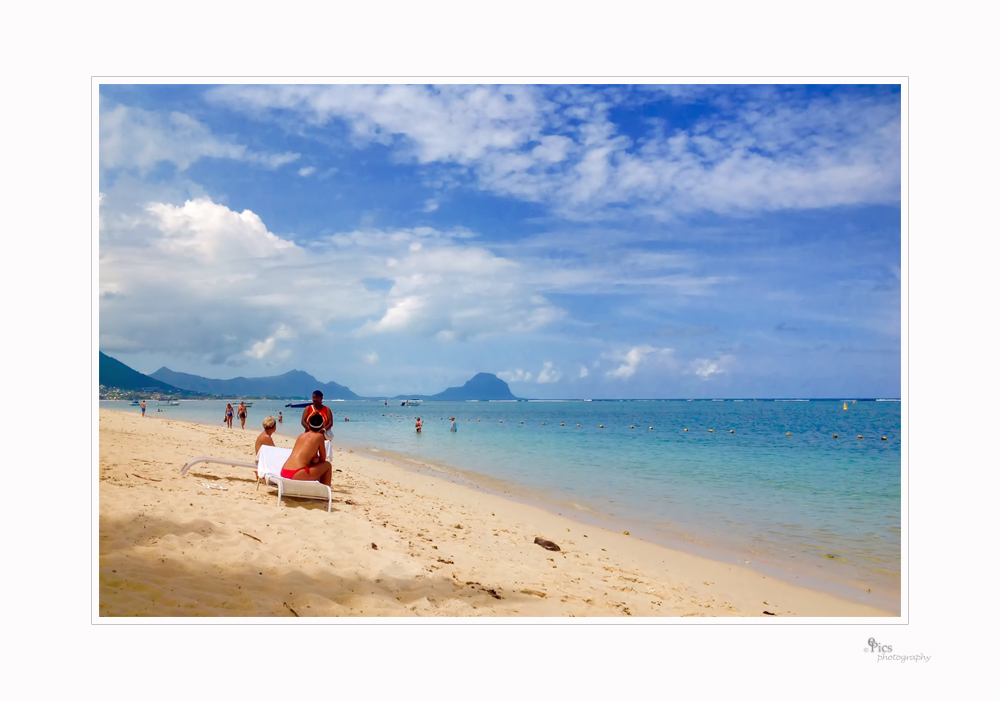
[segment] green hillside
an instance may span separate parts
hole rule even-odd
[[[99,384],[105,388],[126,391],[143,391],[152,393],[171,394],[182,394],[183,391],[171,385],[138,372],[117,360],[99,351]]]

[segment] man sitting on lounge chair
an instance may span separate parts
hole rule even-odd
[[[254,449],[254,454],[257,455],[262,445],[276,446],[271,436],[276,430],[276,421],[273,416],[268,416],[262,421],[263,431],[256,439]]]
[[[327,458],[324,437],[325,422],[323,414],[314,414],[308,418],[308,431],[297,438],[291,454],[281,471],[281,477],[287,479],[317,481],[327,486],[331,486],[332,472],[332,465]]]

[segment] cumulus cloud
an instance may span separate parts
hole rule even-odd
[[[295,334],[291,328],[284,324],[280,324],[273,334],[264,340],[256,342],[244,353],[248,356],[259,360],[266,358],[274,353],[276,344],[278,340],[294,338]],[[290,352],[287,348],[276,355],[280,359],[287,358]]]
[[[532,378],[532,373],[524,371],[525,370],[519,368],[512,371],[504,371],[496,373],[498,377],[508,383],[517,382],[530,382]]]
[[[690,362],[689,367],[690,371],[702,378],[707,380],[714,376],[726,373],[730,367],[734,364],[735,355],[727,354],[715,359],[698,358]]]
[[[561,378],[561,373],[553,368],[553,362],[549,361],[544,361],[542,370],[538,374],[537,379],[537,383],[541,384],[557,382]]]
[[[303,177],[308,177],[312,175],[316,172],[316,168],[312,166],[304,167],[298,170],[298,174]]]
[[[377,363],[379,359],[379,357],[377,353],[373,351],[364,355],[364,360],[366,364],[373,365]]]
[[[641,345],[632,348],[623,353],[619,353],[614,355],[620,363],[618,367],[606,372],[606,377],[614,379],[627,379],[633,377],[639,367],[652,361],[667,363],[672,360],[674,350],[670,348],[658,348],[648,345]]]
[[[543,327],[563,317],[565,312],[551,304],[545,297],[534,293],[522,265],[476,246],[460,244],[442,232],[425,228],[387,232],[357,232],[333,237],[334,244],[340,246],[355,242],[362,247],[393,252],[380,275],[393,278],[394,283],[387,295],[387,307],[380,318],[368,320],[352,332],[358,337],[390,333],[403,333],[425,336],[436,335],[444,340],[458,340],[501,333],[526,333]]]
[[[243,257],[261,258],[296,249],[295,243],[283,239],[268,231],[258,215],[249,210],[238,213],[207,198],[186,201],[181,207],[165,203],[151,203],[145,209],[153,216],[154,224],[163,235],[156,243],[163,253],[187,257],[193,256],[213,260],[222,256],[230,260]]]
[[[589,371],[587,367],[582,365],[581,364],[579,371],[579,378],[584,378],[588,376],[589,375]]]
[[[356,231],[334,234],[305,247],[270,231],[258,215],[250,210],[238,212],[204,197],[182,203],[154,202],[132,209],[112,191],[101,204],[115,215],[102,218],[100,258],[101,348],[107,352],[151,348],[179,354],[194,354],[214,362],[277,359],[284,351],[282,342],[293,331],[302,342],[320,338],[382,336],[418,336],[456,342],[474,338],[531,332],[561,318],[565,313],[536,291],[521,265],[476,245],[471,233],[462,229],[446,232],[430,228]]]
[[[265,117],[289,112],[316,129],[345,125],[359,149],[378,142],[421,164],[437,164],[469,172],[477,188],[546,205],[569,219],[608,217],[627,211],[664,219],[686,212],[705,211],[730,212],[824,207],[849,204],[898,202],[900,195],[900,107],[898,94],[874,95],[810,96],[753,85],[725,103],[709,85],[696,90],[660,90],[660,96],[682,102],[715,100],[715,110],[689,127],[671,129],[656,123],[642,136],[626,136],[611,116],[616,104],[657,99],[655,90],[612,88],[597,90],[567,86],[224,86],[210,91],[209,100]]]
[[[183,171],[200,158],[222,158],[248,162],[274,169],[300,158],[298,153],[263,153],[253,151],[246,146],[214,136],[208,128],[190,116],[180,112],[160,113],[122,105],[107,105],[102,101],[100,115],[100,165],[106,168],[133,168],[144,172],[160,162],[171,162]]]
[[[435,199],[427,199],[424,205],[423,211],[427,213],[436,211],[439,207],[439,202]]]

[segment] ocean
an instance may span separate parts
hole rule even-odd
[[[567,516],[681,550],[746,567],[798,584],[899,612],[901,581],[901,402],[867,400],[650,400],[425,402],[416,407],[400,407],[400,400],[332,401],[334,445],[398,462],[411,469],[442,474]],[[149,416],[221,425],[226,401],[190,400],[173,407],[146,401]],[[248,443],[259,433],[263,417],[284,413],[280,434],[298,435],[301,409],[284,408],[285,401],[254,400],[247,423]],[[139,412],[126,402],[100,401],[100,407]],[[423,418],[423,434],[414,431],[416,416]],[[449,432],[451,416],[457,418],[457,432]]]

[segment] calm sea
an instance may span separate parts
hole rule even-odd
[[[901,552],[901,404],[897,401],[847,400],[742,400],[426,402],[418,407],[402,407],[399,400],[327,402],[335,413],[334,444],[401,462],[412,469],[444,473],[486,489],[542,505],[563,515],[720,560],[899,612]],[[178,407],[146,402],[150,418],[169,418],[221,425],[225,401],[182,401]],[[255,400],[248,414],[248,442],[255,437],[265,416],[285,413],[279,432],[297,436],[301,409],[284,408],[284,401]],[[139,412],[125,402],[101,401],[100,407]],[[413,430],[416,415],[424,420],[422,436]],[[449,432],[451,416],[457,417],[458,431]]]

